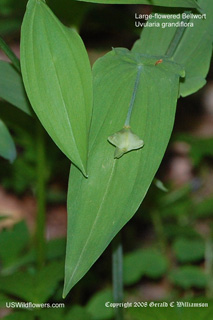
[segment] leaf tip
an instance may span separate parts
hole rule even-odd
[[[16,148],[10,157],[9,160],[10,164],[13,164],[16,159],[17,155]]]

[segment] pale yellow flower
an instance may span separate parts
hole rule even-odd
[[[135,134],[134,134],[130,128],[131,127],[124,127],[123,129],[108,137],[108,141],[115,146],[116,146],[114,157],[115,158],[120,158],[123,154],[133,150],[139,149],[143,147],[144,146],[144,142]]]

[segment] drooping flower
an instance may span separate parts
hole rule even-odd
[[[108,141],[116,147],[114,155],[114,158],[120,158],[123,154],[133,150],[139,149],[143,147],[144,146],[144,142],[135,134],[132,131],[129,126],[125,126],[124,128],[119,131],[108,137]]]

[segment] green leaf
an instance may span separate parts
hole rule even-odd
[[[152,278],[158,278],[162,276],[166,272],[167,268],[167,261],[165,257],[161,253],[154,249],[141,249],[134,252],[125,255],[124,260],[124,282],[127,286],[135,283],[140,280],[141,276],[146,276]]]
[[[178,260],[183,263],[198,261],[204,258],[205,247],[204,242],[200,239],[192,239],[182,238],[178,238],[173,244],[173,249]]]
[[[176,103],[178,91],[180,67],[169,61],[156,65],[157,57],[149,57],[131,54],[127,49],[116,49],[106,55],[95,63],[93,71],[94,77],[94,109],[89,142],[90,147],[89,152],[88,169],[89,179],[83,179],[76,168],[72,167],[69,181],[68,202],[68,231],[65,274],[65,281],[64,296],[79,281],[97,259],[118,232],[136,212],[146,193],[160,164],[171,134],[174,120]],[[135,95],[135,103],[131,119],[132,130],[144,141],[144,148],[126,153],[119,159],[114,159],[114,147],[107,140],[109,136],[121,129],[124,124],[132,95]],[[139,65],[143,67],[136,92],[135,86]]]
[[[188,28],[184,34],[182,39],[174,55],[174,61],[181,64],[185,66],[186,75],[185,79],[181,82],[180,89],[181,96],[185,97],[186,96],[191,94],[202,88],[206,81],[205,79],[209,70],[212,55],[213,33],[213,2],[210,0],[199,0],[198,2],[203,11],[206,13],[206,19],[201,20],[197,19],[193,19],[194,27],[192,28]]]
[[[6,275],[11,273],[23,266],[26,266],[27,264],[36,262],[36,256],[35,247],[28,251],[23,251],[24,248],[29,241],[29,240],[21,229],[18,235],[17,233],[13,235],[9,230],[5,236],[2,241],[1,233],[0,236],[0,241],[2,244],[2,248],[0,248],[0,258],[2,258],[2,263],[4,268],[2,270],[2,274]],[[55,239],[51,240],[46,243],[46,257],[48,261],[64,257],[65,253],[65,247],[66,243],[64,238]],[[17,240],[14,246],[14,241],[13,239]],[[24,247],[24,238],[26,239]],[[7,245],[3,246],[6,241]],[[16,231],[20,230],[18,228],[17,227]],[[20,245],[22,250],[20,250]]]
[[[0,234],[0,244],[1,242],[0,250],[0,254],[1,264],[5,267],[6,267],[15,262],[22,251],[27,245],[29,241],[29,232],[27,228],[26,223],[23,221],[18,223],[14,226],[12,230],[3,230]]]
[[[91,69],[87,53],[83,43],[79,35],[74,30],[64,27],[42,0],[30,0],[28,4],[22,27],[21,38],[21,66],[25,88],[32,106],[44,127],[57,145],[74,164],[86,175],[86,171],[88,140],[88,133],[90,124],[92,108],[92,76]]]
[[[53,295],[55,290],[58,283],[63,277],[63,263],[60,261],[56,261],[47,265],[41,270],[34,274],[26,272],[20,271],[7,276],[1,277],[0,284],[0,291],[8,293],[14,296],[19,297],[25,300],[25,301],[29,301],[37,303],[42,303],[46,301],[52,295]]]
[[[28,101],[23,84],[22,78],[20,74],[14,68],[10,63],[2,61],[0,61],[0,97],[9,102],[26,113],[30,115],[31,115],[31,108]]]
[[[11,163],[15,160],[16,156],[16,150],[14,142],[10,134],[10,133],[4,123],[0,119],[0,156],[10,161]]]
[[[142,4],[159,6],[172,7],[179,7],[196,8],[200,8],[195,0],[151,0],[76,0],[79,1],[90,2],[94,3],[111,4]]]
[[[194,287],[199,288],[205,288],[205,287],[207,283],[207,277],[204,273],[201,268],[194,266],[184,266],[170,272],[169,277],[173,283],[182,288],[187,289]]]
[[[113,308],[106,307],[105,304],[107,302],[113,302],[112,289],[106,289],[104,290],[99,292],[92,297],[88,303],[86,307],[86,310],[92,315],[92,319],[95,320],[104,320],[113,318],[114,312]]]
[[[193,23],[193,27],[187,27],[173,57],[174,61],[183,65],[186,72],[186,77],[181,81],[180,94],[184,97],[193,93],[202,88],[206,81],[205,79],[208,72],[212,54],[213,30],[213,4],[212,0],[198,0],[198,5],[202,8],[202,12],[206,13],[206,18],[200,19],[190,19],[188,23]],[[162,28],[162,25],[166,23],[178,23],[181,19],[170,19],[166,18],[164,19],[151,19],[150,22],[160,22],[161,27],[145,28],[143,29],[141,37],[133,46],[133,52],[140,52],[145,54],[160,55],[165,55],[171,41],[178,27],[168,27]],[[171,9],[165,14],[177,14],[177,12]],[[159,12],[160,13],[165,13],[165,9]]]
[[[20,62],[16,55],[14,53],[11,49],[1,37],[0,38],[0,48],[7,56],[13,64],[13,65],[19,73],[21,71],[20,68]]]
[[[160,180],[155,178],[154,183],[156,187],[160,190],[164,192],[168,192],[168,190],[165,186],[163,182]]]

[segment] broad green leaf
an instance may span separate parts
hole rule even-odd
[[[209,70],[211,59],[212,54],[213,34],[213,2],[210,0],[199,0],[198,2],[203,11],[206,13],[206,19],[200,20],[193,20],[194,26],[193,28],[188,28],[184,34],[182,39],[174,55],[174,61],[185,66],[186,76],[180,86],[180,94],[184,97],[195,92],[201,88],[206,83],[205,79]]]
[[[201,268],[194,266],[182,266],[184,267],[179,267],[179,268],[170,272],[169,276],[172,282],[178,286],[187,289],[194,287],[199,288],[205,288],[205,287],[207,283],[207,277],[205,273],[203,272]]]
[[[204,258],[205,248],[204,241],[201,239],[192,239],[182,238],[184,237],[176,239],[176,240],[173,244],[173,249],[178,260],[183,263],[198,261]]]
[[[87,53],[83,43],[80,37],[75,31],[64,26],[60,22],[42,0],[29,0],[22,27],[21,38],[21,66],[25,88],[32,106],[44,127],[57,145],[74,164],[86,175],[86,169],[88,142],[88,133],[90,124],[92,107],[92,76],[91,69]]]
[[[90,2],[94,3],[111,4],[142,4],[159,6],[172,7],[180,7],[195,8],[199,8],[197,2],[194,0],[150,0],[76,0],[79,1]]]
[[[153,27],[147,27],[143,28],[140,38],[134,44],[132,48],[132,52],[139,52],[144,54],[155,55],[165,55],[170,43],[172,40],[177,29],[177,27],[169,27],[163,28],[164,24],[174,22],[174,19],[168,18],[167,16],[163,17],[163,15],[168,15],[174,13],[172,9],[159,8],[151,14],[155,16],[147,22],[153,23]],[[157,16],[155,17],[156,14],[162,15],[158,18]],[[176,19],[175,19],[177,23],[181,19]],[[159,23],[159,27],[155,27],[155,22],[158,26]]]
[[[186,72],[186,77],[181,81],[180,94],[184,97],[193,93],[202,88],[206,81],[205,79],[208,72],[212,53],[213,31],[213,4],[212,0],[198,0],[198,3],[204,14],[204,19],[191,18],[188,23],[193,23],[193,27],[187,27],[173,57],[174,61],[183,65]],[[178,27],[168,27],[161,28],[164,23],[178,23],[181,19],[151,19],[150,22],[160,22],[161,27],[145,28],[142,32],[141,39],[136,42],[133,47],[133,52],[140,52],[145,54],[160,55],[165,55],[171,41]],[[168,11],[170,12],[160,11],[160,13],[172,14],[178,14],[174,11]],[[192,13],[195,15],[198,13]]]
[[[0,119],[0,156],[8,160],[12,163],[15,160],[16,156],[16,150],[15,145],[9,131],[8,130],[4,123]]]
[[[0,97],[9,102],[26,113],[30,115],[31,113],[31,108],[28,101],[23,84],[22,77],[17,71],[10,63],[2,61],[0,61]]]
[[[143,199],[149,187],[160,164],[170,137],[173,125],[178,92],[180,67],[172,62],[165,60],[162,64],[155,65],[160,57],[149,57],[131,54],[127,49],[115,49],[95,63],[93,71],[94,79],[94,109],[89,142],[88,179],[83,178],[75,167],[71,167],[68,196],[68,228],[64,296],[79,281],[97,259],[118,232],[135,213]],[[115,147],[107,141],[108,137],[122,128],[126,118],[130,101],[135,95],[135,102],[131,122],[132,129],[144,142],[144,148],[128,152],[119,159],[114,159],[114,153]],[[138,67],[142,68],[137,90],[135,92],[135,84],[138,74]]]
[[[167,261],[165,257],[161,253],[154,249],[147,249],[141,250],[141,249],[134,252],[128,254],[124,256],[124,283],[128,285],[133,284],[138,281],[139,281],[142,276],[146,276],[152,278],[158,278],[166,272],[167,268]]]

